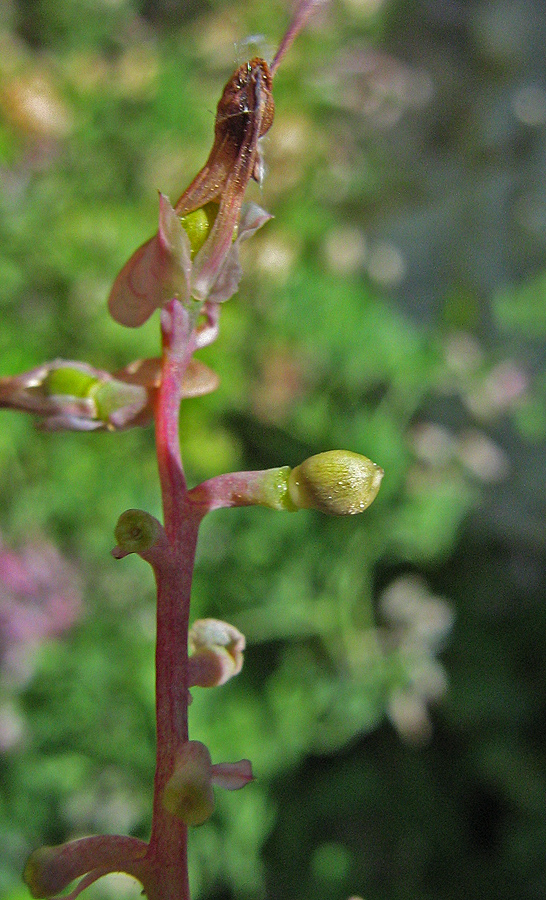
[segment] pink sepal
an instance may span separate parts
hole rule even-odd
[[[244,759],[237,762],[231,763],[213,764],[211,768],[212,776],[211,780],[214,785],[231,791],[241,789],[254,779],[250,760]]]
[[[109,872],[122,871],[132,874],[142,866],[149,845],[135,838],[115,835],[103,835],[78,839],[55,847],[42,847],[33,852],[27,862],[23,876],[25,882],[34,898],[53,898],[77,878],[85,876],[73,892],[75,896],[96,879]]]
[[[182,302],[189,300],[190,291],[191,253],[189,240],[179,218],[166,196],[159,193],[159,228],[157,233],[134,253],[117,276],[108,301],[110,313],[118,323],[131,327],[137,327],[143,324],[157,308],[161,307],[175,295]]]
[[[209,243],[214,241],[214,230],[195,260],[192,293],[198,300],[207,300],[211,303],[221,303],[227,300],[236,293],[242,275],[242,271],[239,259],[239,249],[241,242],[249,238],[273,216],[252,202],[243,206],[236,239],[224,252],[223,257],[219,259],[217,254],[212,252]]]
[[[256,204],[252,202],[244,205],[243,204],[241,218],[239,225],[237,239],[240,242],[246,240],[254,235],[254,233],[274,217],[273,215]]]
[[[95,869],[84,876],[78,884],[69,894],[60,896],[56,898],[50,898],[50,900],[74,900],[85,890],[102,877],[110,873],[110,870],[106,869]]]

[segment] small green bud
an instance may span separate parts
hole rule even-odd
[[[115,537],[120,548],[127,553],[141,553],[150,549],[158,540],[161,534],[161,525],[154,517],[144,511],[136,509],[130,509],[121,514],[115,529]]]
[[[219,208],[218,204],[214,202],[209,202],[202,207],[180,218],[181,223],[189,239],[191,250],[191,258],[194,258],[204,244],[213,226],[217,216]]]
[[[81,398],[87,398],[91,389],[96,385],[100,383],[97,377],[74,367],[64,367],[52,368],[47,374],[43,381],[42,386],[46,395],[66,395]]]
[[[89,390],[89,398],[94,401],[98,418],[107,424],[117,411],[134,408],[139,411],[145,406],[147,398],[146,389],[140,386],[126,383],[120,380],[112,379],[113,380],[99,382]]]
[[[292,470],[288,478],[288,489],[290,498],[297,508],[311,508],[333,515],[350,515],[362,512],[371,504],[377,495],[384,472],[380,467],[364,456],[346,450],[337,450],[322,453],[311,457]]]
[[[163,792],[162,801],[165,809],[190,826],[197,826],[203,824],[212,814],[214,810],[214,797],[212,787],[212,768],[210,754],[204,745],[196,741],[190,741],[183,745],[178,754],[174,771]]]

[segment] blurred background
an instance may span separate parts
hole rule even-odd
[[[542,0],[337,0],[301,35],[275,79],[276,123],[263,142],[268,175],[250,195],[276,217],[246,246],[241,291],[223,308],[220,340],[200,355],[222,378],[216,394],[185,402],[182,413],[182,452],[192,484],[222,471],[296,464],[313,453],[340,446],[369,456],[386,470],[379,498],[363,516],[346,520],[252,509],[217,512],[202,527],[191,617],[223,617],[245,632],[248,643],[243,674],[219,690],[194,690],[191,737],[207,742],[215,762],[250,757],[257,779],[244,792],[218,797],[215,816],[190,836],[192,896],[209,900],[397,900],[538,900],[546,897],[546,638],[545,574],[546,295],[546,15]],[[83,360],[112,371],[158,350],[157,315],[140,330],[126,330],[109,319],[105,303],[111,282],[132,251],[155,230],[158,188],[176,200],[207,158],[220,90],[236,65],[252,54],[271,56],[289,20],[285,3],[155,0],[0,0],[0,375],[15,374],[57,357]],[[0,433],[0,896],[8,900],[28,898],[19,875],[32,848],[99,831],[148,836],[154,761],[153,659],[154,601],[152,575],[138,558],[116,562],[109,556],[117,516],[130,506],[161,514],[151,428],[118,434],[44,434],[24,415],[1,411]],[[96,898],[137,898],[138,885],[121,876],[103,880],[88,893]]]

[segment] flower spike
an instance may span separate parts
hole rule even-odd
[[[193,298],[202,303],[208,299],[218,302],[232,296],[241,277],[231,247],[239,222],[244,195],[250,179],[257,176],[261,168],[258,142],[272,124],[274,115],[271,78],[267,63],[260,58],[254,58],[238,68],[225,87],[217,108],[214,143],[206,163],[173,208],[165,196],[160,195],[159,231],[135,252],[117,276],[108,301],[110,313],[120,324],[137,328],[174,296],[186,305]],[[222,275],[222,286],[218,295],[213,297],[215,284]],[[267,214],[262,214],[254,230],[267,220]],[[244,226],[237,236],[241,241],[246,235]],[[199,228],[191,217],[199,213]],[[230,256],[227,272],[222,272]],[[192,252],[196,258],[192,267]]]

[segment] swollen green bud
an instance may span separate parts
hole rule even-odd
[[[349,451],[337,450],[322,453],[309,458],[291,471],[288,480],[289,497],[297,508],[311,508],[333,515],[347,515],[361,513],[371,504],[377,495],[384,472],[380,467],[364,456]]]
[[[181,223],[188,237],[190,243],[192,260],[204,244],[213,226],[217,216],[219,208],[218,204],[214,202],[209,202],[202,207],[180,218]]]
[[[162,798],[163,805],[167,810],[190,826],[202,825],[212,814],[214,810],[214,797],[212,787],[212,768],[210,754],[204,745],[196,741],[190,741],[183,745],[178,754],[174,772],[165,787]]]
[[[141,553],[150,549],[160,538],[162,531],[160,523],[152,516],[144,511],[136,509],[130,509],[121,514],[115,529],[115,535],[119,548],[127,553]]]
[[[140,386],[126,383],[120,380],[113,379],[107,381],[99,382],[91,388],[88,395],[95,403],[98,418],[106,424],[115,419],[115,414],[124,410],[140,412],[144,406],[148,396],[146,390]]]

